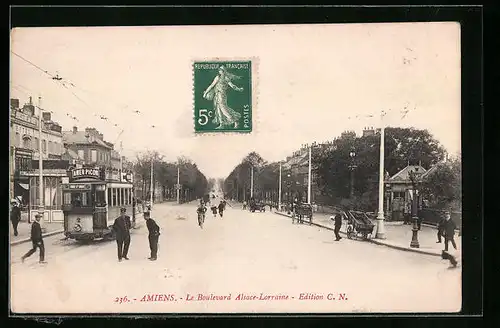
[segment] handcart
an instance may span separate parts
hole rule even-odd
[[[370,220],[368,216],[364,212],[356,211],[346,211],[345,214],[346,214],[348,223],[347,228],[347,235],[348,239],[353,239],[361,236],[364,240],[371,238],[372,232],[373,234],[374,224]]]

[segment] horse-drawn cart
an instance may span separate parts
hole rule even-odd
[[[347,217],[348,222],[347,229],[347,238],[351,239],[361,236],[364,240],[370,238],[373,232],[374,226],[371,222],[368,216],[364,212],[354,211],[346,211],[345,213]]]

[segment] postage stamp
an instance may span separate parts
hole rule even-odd
[[[194,113],[194,124],[196,133],[219,132],[252,132],[252,61],[213,61],[197,61],[193,63]]]

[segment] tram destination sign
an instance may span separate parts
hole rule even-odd
[[[97,168],[75,168],[70,171],[70,176],[72,180],[89,179],[101,180],[102,178],[102,173],[101,169]]]
[[[61,186],[63,190],[69,190],[82,191],[91,190],[91,185],[89,184],[65,184]]]

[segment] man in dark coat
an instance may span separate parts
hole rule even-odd
[[[451,242],[456,251],[457,247],[454,239],[454,235],[456,227],[455,223],[451,219],[451,212],[446,212],[445,217],[444,229],[445,243],[445,251],[448,251],[448,243]]]
[[[130,232],[131,224],[130,217],[126,215],[126,208],[121,208],[120,212],[120,216],[116,219],[113,225],[113,229],[116,235],[117,246],[118,254],[118,259],[121,263],[123,257],[126,261],[130,259],[127,257],[130,243]]]
[[[152,261],[154,261],[157,259],[158,243],[159,238],[160,234],[160,229],[158,225],[156,223],[150,216],[150,212],[144,212],[144,217],[146,221],[146,225],[148,229],[149,234],[148,238],[150,247],[151,255],[148,259]]]
[[[17,228],[19,223],[21,219],[21,213],[18,202],[16,201],[12,201],[12,207],[10,217],[13,227],[14,232],[14,236],[18,236],[18,232]]]
[[[39,248],[40,252],[40,256],[39,261],[41,263],[46,263],[44,260],[45,251],[44,246],[42,235],[41,227],[39,222],[42,216],[41,214],[36,214],[35,216],[35,220],[32,224],[31,231],[31,239],[33,247],[23,256],[22,257],[22,263],[28,257],[35,253],[37,248]]]
[[[221,218],[223,217],[223,213],[225,208],[225,206],[222,200],[218,206],[218,208],[219,214]]]
[[[338,241],[342,238],[339,233],[340,229],[342,225],[342,215],[339,213],[337,213],[334,218],[334,232],[336,239],[334,240]]]

